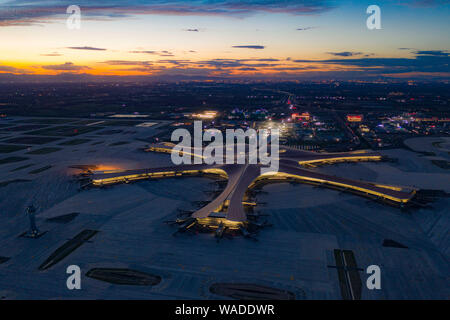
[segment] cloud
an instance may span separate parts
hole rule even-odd
[[[271,69],[279,65],[276,59],[266,58],[268,59],[215,59],[195,61],[186,59],[182,60],[177,59],[161,60],[155,62],[155,68],[151,68],[153,72],[157,67],[161,71],[167,72],[172,69],[177,70],[200,70],[204,71],[208,70],[214,73],[232,73],[238,71],[262,71],[263,69],[270,72]]]
[[[279,67],[275,68],[275,70],[280,71],[298,71],[313,70],[319,68],[316,66],[305,66],[303,67]]]
[[[42,66],[43,69],[51,70],[64,71],[78,71],[83,70],[90,69],[89,67],[85,66],[79,66],[75,65],[71,62],[66,62],[66,63],[58,65],[50,65]]]
[[[130,53],[141,54],[151,54],[151,55],[155,54],[155,55],[159,53],[157,51],[145,50],[140,50],[138,51],[130,51]]]
[[[328,54],[336,56],[349,57],[353,56],[362,55],[362,52],[353,52],[345,51],[343,52],[327,52]]]
[[[240,59],[240,61],[251,61],[268,62],[277,62],[281,61],[279,59],[269,58],[256,58],[254,59]]]
[[[135,60],[110,60],[99,62],[105,64],[109,69],[106,74],[112,74],[137,73],[141,76],[156,77],[163,79],[212,79],[218,78],[275,79],[285,80],[290,79],[323,79],[364,80],[393,78],[414,79],[426,79],[431,80],[448,79],[450,75],[450,57],[441,55],[417,54],[412,58],[368,58],[363,55],[359,57],[344,57],[321,60],[293,60],[266,58],[226,59],[193,60],[189,59],[163,59],[155,61]],[[44,66],[43,69],[79,75],[89,67],[73,65],[70,61],[64,64]],[[25,78],[25,73],[7,66],[0,66],[0,71],[20,73],[17,77]],[[423,50],[436,53],[437,50]],[[118,79],[130,76],[118,76]],[[2,77],[6,74],[2,73]]]
[[[114,69],[112,70],[129,71],[135,71],[150,74],[174,74],[178,73],[201,74],[205,76],[208,74],[214,75],[221,74],[234,74],[237,72],[243,72],[250,71],[255,73],[265,70],[269,72],[275,67],[279,66],[279,60],[271,58],[250,58],[248,59],[215,59],[195,61],[188,59],[165,59],[154,61],[114,60],[103,61],[102,63],[112,66],[123,66],[129,68]],[[299,66],[296,70],[300,70]]]
[[[410,7],[419,8],[425,8],[436,7],[442,5],[448,4],[450,2],[447,0],[411,0],[407,1],[402,1],[398,4],[405,5]]]
[[[238,48],[253,49],[260,50],[265,49],[265,46],[259,45],[235,45],[237,46],[232,46],[232,48]]]
[[[183,31],[192,32],[199,32],[199,29],[186,29]]]
[[[117,0],[78,0],[76,4],[82,8],[84,19],[103,20],[119,19],[139,15],[172,15],[195,16],[230,16],[245,17],[260,13],[284,13],[294,15],[311,15],[323,13],[335,7],[334,1],[328,0],[204,0],[150,0],[146,1],[138,0],[121,1]],[[5,6],[0,5],[0,26],[40,24],[65,16],[67,7],[73,4],[73,0],[42,0],[33,2],[28,0],[9,0]]]
[[[303,28],[298,28],[295,30],[300,31],[305,31],[313,29],[315,29],[315,27],[301,27]]]
[[[166,50],[162,51],[144,50],[133,50],[135,51],[130,51],[130,53],[139,54],[143,54],[156,55],[164,57],[170,57],[174,56],[174,54]]]
[[[238,77],[246,75],[254,77],[264,77],[270,74],[278,78],[291,78],[297,76],[304,77],[304,72],[319,72],[320,66],[311,64],[301,65],[296,65],[292,62],[286,64],[286,59],[264,58],[228,59],[219,58],[215,59],[203,60],[196,61],[188,59],[172,59],[160,60],[152,62],[144,61],[113,60],[101,62],[113,66],[123,66],[128,68],[114,69],[110,71],[118,70],[123,71],[138,72],[153,76],[201,76],[213,78],[217,76],[230,77]]]
[[[450,56],[441,54],[441,51],[436,51],[431,50],[422,52],[431,52],[435,53],[434,55],[430,54],[418,54],[413,58],[362,58],[340,59],[318,60],[293,60],[297,63],[308,64],[317,64],[332,65],[336,67],[347,68],[351,68],[373,74],[381,75],[384,74],[409,73],[450,73]]]
[[[166,57],[170,57],[175,55],[168,51],[161,51],[159,54],[159,56]]]
[[[79,50],[83,50],[98,51],[105,51],[108,49],[93,47],[88,46],[85,46],[81,47],[67,47],[67,49]]]
[[[13,73],[17,74],[18,73],[20,74],[28,72],[26,70],[9,66],[4,65],[0,65],[0,72],[4,72]]]
[[[268,68],[273,67],[279,65],[276,63],[267,63],[270,62],[277,62],[277,59],[213,59],[209,60],[205,60],[201,61],[193,62],[193,64],[205,66],[222,69],[223,68]]]
[[[153,63],[149,61],[140,61],[122,60],[110,60],[101,62],[102,63],[110,65],[114,65],[131,66],[148,66],[153,65]]]
[[[47,56],[51,57],[58,56],[62,56],[62,54],[54,52],[54,53],[41,54],[41,56]]]
[[[171,59],[168,59],[164,60],[159,60],[157,61],[158,63],[169,64],[180,66],[182,66],[186,65],[192,61],[188,60],[185,60]]]
[[[450,56],[450,53],[446,52],[447,51],[437,50],[429,50],[427,51],[420,51],[414,52],[418,55],[422,55],[439,56],[443,56],[447,57]]]

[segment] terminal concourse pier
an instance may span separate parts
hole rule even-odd
[[[280,150],[279,171],[261,174],[262,165],[256,164],[219,164],[212,165],[202,164],[182,165],[166,167],[128,170],[93,171],[89,181],[95,188],[120,183],[130,183],[141,180],[203,175],[215,175],[227,181],[226,186],[218,196],[207,204],[192,214],[188,220],[180,220],[184,228],[190,228],[197,224],[217,229],[240,230],[246,235],[245,229],[249,220],[245,209],[250,203],[245,200],[247,193],[257,186],[263,184],[289,181],[310,184],[320,187],[329,188],[368,198],[401,208],[409,204],[416,194],[417,189],[386,185],[349,179],[316,172],[307,169],[318,165],[322,165],[346,162],[379,161],[385,160],[382,156],[373,152],[321,153],[300,150],[284,147]],[[146,148],[147,152],[171,153],[174,145],[170,143],[157,143]]]

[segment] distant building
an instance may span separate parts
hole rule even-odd
[[[218,113],[217,111],[205,111],[202,113],[195,113],[191,114],[192,119],[193,118],[202,119],[213,119],[217,117]]]
[[[347,119],[348,122],[362,122],[363,120],[363,115],[347,115],[346,119]]]
[[[304,121],[309,121],[311,117],[309,113],[308,112],[304,112],[300,114],[298,113],[293,113],[291,117],[292,117],[293,120]]]
[[[371,131],[370,130],[368,126],[364,125],[360,125],[359,127],[361,132],[367,133]]]

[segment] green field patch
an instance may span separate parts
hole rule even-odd
[[[0,187],[5,187],[11,184],[17,183],[30,182],[33,180],[19,179],[14,179],[16,180],[12,180],[1,182],[0,183]]]
[[[117,146],[122,145],[129,144],[129,142],[125,141],[120,141],[112,143],[108,146]]]
[[[43,167],[29,172],[29,174],[37,174],[47,170],[53,167],[50,165]]]
[[[98,135],[109,135],[121,133],[124,131],[122,130],[107,130],[103,131],[96,133]]]
[[[13,152],[22,150],[27,148],[29,146],[17,145],[0,145],[0,153],[11,153]]]
[[[63,149],[59,148],[49,147],[45,147],[43,148],[38,149],[28,152],[27,153],[27,154],[36,155],[42,155],[52,153]]]
[[[436,148],[442,148],[442,143],[443,145],[444,141],[435,141],[437,142],[433,142],[432,145],[433,146]]]
[[[39,137],[21,136],[4,141],[2,142],[9,143],[28,144],[35,144],[40,145],[56,141],[61,139],[62,138],[50,137]]]
[[[28,160],[30,158],[20,157],[10,157],[6,158],[0,159],[0,164],[5,164],[17,162]]]
[[[21,125],[13,127],[5,128],[0,129],[0,131],[5,132],[13,132],[28,131],[40,129],[48,127],[47,125],[35,125],[31,124],[29,125]]]
[[[17,122],[21,122],[28,123],[49,124],[62,124],[69,123],[77,121],[77,119],[57,118],[36,118],[34,119],[24,119]]]
[[[107,120],[106,122],[101,125],[106,126],[135,126],[145,122],[143,121],[125,120]]]
[[[26,165],[23,166],[19,167],[18,167],[14,169],[10,170],[10,172],[14,172],[24,169],[28,168],[34,165],[35,164],[30,164]]]
[[[445,160],[431,160],[431,161],[434,165],[439,167],[443,169],[450,169],[450,162]]]
[[[103,128],[99,127],[75,126],[56,126],[58,127],[53,127],[30,132],[26,133],[32,135],[56,136],[63,136],[70,137],[79,135],[95,131]]]
[[[60,143],[59,145],[64,146],[70,146],[83,144],[92,141],[88,139],[73,139],[75,140],[71,140]]]

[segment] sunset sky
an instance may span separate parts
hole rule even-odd
[[[434,79],[450,78],[450,0],[339,1],[249,0],[139,1],[102,1],[74,0],[50,1],[0,0],[0,73],[56,75],[62,73],[82,73],[97,75],[175,75],[186,76],[261,77],[299,79],[311,77],[355,79],[387,76],[397,78],[424,77]],[[66,27],[66,7],[77,4],[81,9],[81,30],[71,30]],[[381,30],[369,30],[366,26],[367,6],[377,4],[381,9]]]

